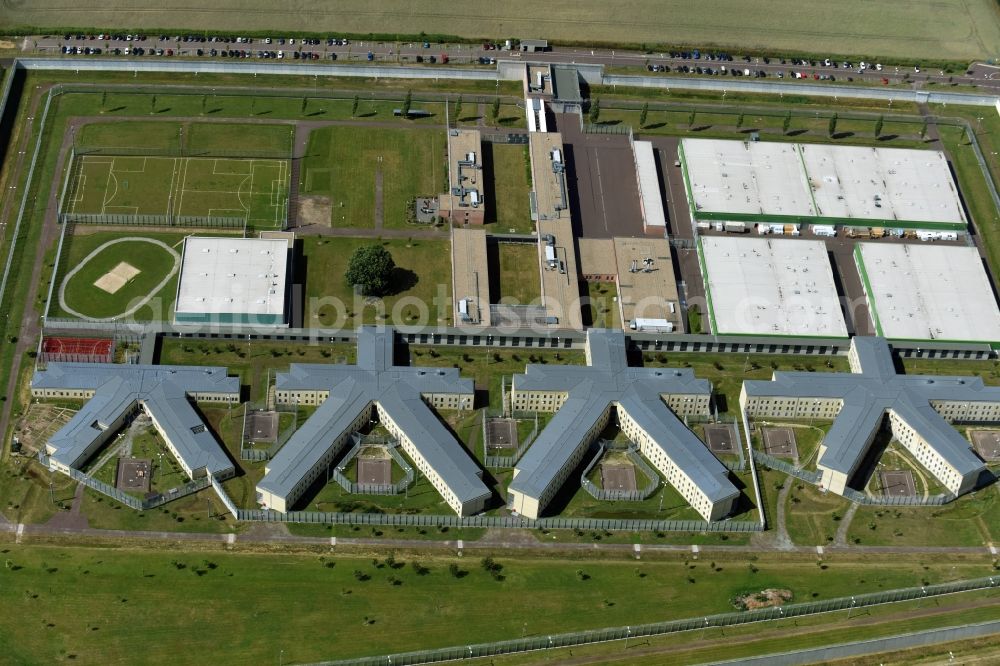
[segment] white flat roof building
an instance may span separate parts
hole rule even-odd
[[[816,213],[795,144],[768,142],[745,142],[729,140],[685,139],[680,142],[683,167],[694,212],[735,214],[739,216],[782,216],[813,217]],[[738,221],[744,217],[733,217]]]
[[[699,241],[699,252],[708,303],[712,332],[716,334],[738,334],[837,337],[848,336],[825,245],[822,241],[788,240],[739,237],[701,237]]]
[[[697,220],[858,225],[899,228],[964,230],[968,223],[960,201],[958,189],[943,152],[929,150],[703,139],[684,138],[679,148],[692,216]]]
[[[643,217],[644,231],[663,236],[666,232],[666,223],[663,204],[660,192],[660,185],[653,146],[652,142],[642,141],[634,141],[632,145],[636,167],[641,209]]]
[[[201,323],[243,323],[286,326],[286,278],[288,270],[289,244],[287,239],[257,239],[230,237],[187,237],[185,241],[175,309],[175,321]]]
[[[871,314],[878,335],[897,340],[938,340],[1000,343],[1000,314],[988,275],[975,247],[903,244],[859,243],[854,252]]]
[[[959,223],[964,227],[967,223],[947,161],[942,152],[916,149],[886,149],[866,147],[802,144],[798,146],[809,181],[818,216],[826,217],[893,222]]]

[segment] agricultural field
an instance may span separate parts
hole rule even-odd
[[[436,196],[445,187],[446,177],[445,132],[432,129],[389,129],[358,126],[334,126],[312,130],[302,167],[301,206],[313,206],[320,213],[306,223],[332,226],[336,228],[426,228],[407,223],[407,214],[417,196]]]
[[[176,2],[155,3],[148,0],[125,7],[87,0],[69,6],[49,1],[15,4],[6,8],[6,25],[55,29],[62,26],[157,29],[170,27],[201,32],[205,30],[301,32],[364,35],[373,33],[385,35],[449,34],[467,38],[542,38],[579,43],[712,45],[788,51],[876,55],[910,59],[933,58],[969,59],[995,56],[1000,39],[1000,20],[996,3],[991,0],[943,0],[932,3],[868,2],[861,0],[804,5],[790,0],[744,3],[732,1],[695,4],[678,0],[628,0],[618,3],[560,0],[540,6],[527,0],[499,3],[475,0],[456,15],[443,0],[431,0],[416,7],[405,0],[387,0],[375,6],[354,0],[332,9],[320,0],[305,0],[291,13],[276,5],[259,0],[221,0],[197,11],[180,10]]]

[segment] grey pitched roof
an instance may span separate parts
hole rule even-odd
[[[711,394],[711,383],[696,378],[690,369],[628,367],[624,333],[620,330],[590,329],[587,334],[588,366],[528,365],[524,374],[515,376],[513,384],[516,390],[537,391],[568,391],[569,395],[558,412],[517,464],[517,475],[510,485],[510,489],[532,497],[540,496],[555,480],[559,472],[568,462],[576,446],[611,406],[617,405],[639,423],[674,462],[714,502],[739,493],[729,480],[727,470],[704,445],[667,407],[660,396],[670,394]]]
[[[213,474],[232,472],[233,464],[191,405],[187,396],[191,393],[239,394],[239,377],[228,377],[226,367],[204,367],[71,363],[49,363],[47,369],[37,371],[32,380],[32,388],[58,390],[94,390],[94,395],[68,423],[51,437],[47,445],[54,450],[52,458],[70,467],[78,467],[85,462],[86,451],[108,427],[139,402],[143,403],[163,429],[185,464],[192,470],[203,468]]]
[[[434,393],[474,395],[473,381],[461,378],[457,369],[393,366],[394,333],[390,328],[361,327],[358,332],[358,365],[292,364],[288,372],[276,374],[277,390],[330,390],[329,397],[289,440],[268,465],[268,472],[258,487],[279,496],[287,496],[324,455],[332,443],[368,405],[376,402],[407,435],[429,464],[462,502],[469,502],[489,495],[490,491],[479,477],[480,470],[463,447],[442,424],[420,395]]]
[[[887,410],[892,410],[923,437],[945,461],[963,475],[983,468],[983,463],[972,451],[969,444],[931,405],[932,400],[979,402],[1000,402],[1000,388],[986,387],[980,377],[950,377],[896,374],[888,342],[884,338],[854,337],[852,343],[860,363],[860,372],[844,373],[775,372],[771,381],[750,380],[743,382],[748,397],[813,398],[838,398],[843,400],[843,406],[823,441],[826,450],[817,462],[823,466],[848,475],[852,474],[866,453],[866,445],[881,424]]]

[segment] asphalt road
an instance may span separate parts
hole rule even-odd
[[[941,70],[918,70],[910,63],[884,63],[881,72],[871,68],[858,72],[858,61],[850,68],[817,62],[813,65],[797,65],[788,60],[743,56],[732,53],[733,61],[708,60],[708,51],[700,59],[675,57],[663,52],[654,53],[609,49],[591,49],[583,47],[553,47],[550,51],[530,53],[497,49],[484,49],[485,45],[455,44],[430,44],[425,48],[421,42],[353,42],[349,45],[327,46],[325,39],[318,45],[287,44],[277,44],[277,35],[269,45],[259,38],[248,44],[195,43],[178,41],[172,37],[161,41],[157,35],[149,35],[146,40],[129,42],[89,39],[64,39],[64,35],[24,37],[20,44],[23,55],[59,54],[64,46],[99,47],[104,50],[132,46],[167,50],[172,49],[175,57],[210,58],[209,49],[246,50],[255,58],[258,50],[283,51],[283,62],[296,62],[295,52],[316,53],[319,59],[305,62],[330,62],[334,54],[337,61],[367,61],[370,53],[373,62],[403,64],[417,62],[418,56],[427,62],[432,55],[440,64],[444,54],[451,63],[477,62],[481,58],[530,60],[534,62],[582,64],[639,68],[647,72],[650,65],[670,67],[671,73],[659,74],[665,76],[720,78],[719,74],[676,74],[677,66],[709,68],[717,72],[721,66],[740,70],[763,71],[768,78],[775,78],[780,71],[787,80],[799,72],[815,82],[821,76],[833,76],[838,84],[854,82],[872,85],[905,85],[917,88],[928,86],[953,84],[975,86],[985,92],[1000,93],[1000,67],[976,62],[963,72],[948,74]],[[74,55],[69,58],[88,58],[97,56]],[[197,56],[198,49],[204,50],[205,55]],[[168,56],[151,56],[147,54],[142,59]],[[741,78],[725,74],[726,78]]]

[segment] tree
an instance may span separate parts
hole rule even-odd
[[[408,90],[402,104],[401,111],[401,115],[405,118],[409,116],[410,111],[412,103],[412,93]]]
[[[737,122],[737,128],[741,128],[743,126],[745,118],[743,113],[742,112],[738,115]]]
[[[595,124],[599,121],[600,113],[600,99],[596,98],[591,104],[589,112],[589,119],[591,124]]]
[[[783,133],[787,134],[791,123],[791,111],[787,111],[783,121]]]
[[[875,138],[879,138],[882,132],[884,120],[884,118],[881,114],[877,119],[874,128],[874,134]]]
[[[359,98],[356,94],[353,99],[351,110],[351,117],[355,117],[357,114],[359,103]]]
[[[460,117],[462,108],[462,97],[463,96],[459,95],[456,101],[455,108],[455,120],[458,121]]]
[[[105,107],[107,95],[107,91],[106,90],[102,92],[101,103],[101,110],[103,111]]]
[[[695,111],[691,111],[689,115],[689,127],[693,127],[695,122],[696,117],[696,113]]]
[[[647,121],[648,111],[648,102],[643,104],[640,113],[639,122],[640,128],[645,127]]]
[[[836,132],[836,128],[838,119],[838,114],[834,113],[830,118],[829,122],[828,131],[828,135],[832,138]]]
[[[496,97],[492,103],[491,114],[492,119],[495,124],[497,120],[500,112],[500,98]]]
[[[156,95],[152,95],[151,98],[151,109],[150,113],[154,113],[155,112],[156,104]]]
[[[203,116],[206,112],[207,100],[207,95],[202,95],[201,113]]]
[[[923,139],[926,137],[927,133],[928,126],[928,122],[926,118],[923,121],[920,132],[920,138]]]
[[[303,97],[302,100],[301,109],[300,113],[304,115],[307,107],[308,99],[307,97]]]
[[[395,267],[394,261],[390,253],[380,244],[372,244],[359,247],[352,255],[345,276],[349,285],[360,285],[365,295],[372,295],[376,296],[385,294],[390,286],[392,272]]]

